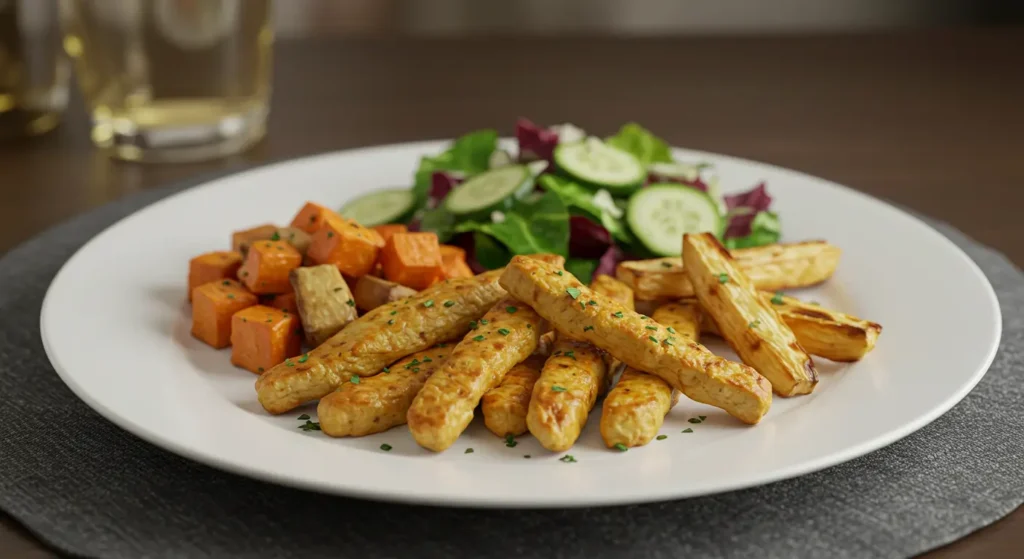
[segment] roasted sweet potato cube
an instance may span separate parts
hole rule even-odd
[[[302,261],[302,256],[295,248],[283,241],[259,241],[250,247],[239,273],[239,277],[249,290],[258,294],[277,294],[290,292],[289,272],[300,266]]]
[[[298,310],[295,293],[293,292],[286,293],[275,295],[268,306],[282,311],[288,313],[298,315]]]
[[[255,241],[270,239],[278,228],[278,226],[271,224],[265,224],[253,228],[234,232],[232,235],[232,251],[245,252],[242,250]]]
[[[241,242],[238,249],[241,253],[243,258],[246,257],[250,246],[261,241],[286,242],[298,250],[301,255],[305,256],[311,241],[311,236],[303,230],[292,227],[285,227],[281,228],[274,228],[267,236],[257,239],[251,239]]]
[[[334,264],[344,275],[355,278],[360,277],[371,272],[384,245],[384,241],[376,231],[362,226],[353,221],[339,218],[340,219],[329,219],[323,227],[313,234],[311,244],[307,253],[311,260],[317,264]]]
[[[192,291],[201,285],[219,280],[230,279],[235,279],[238,270],[242,262],[242,257],[240,253],[232,251],[218,251],[203,254],[190,260],[188,279],[188,299],[192,300]]]
[[[385,242],[393,235],[397,233],[407,233],[408,229],[406,225],[402,224],[385,224],[372,227],[372,229],[378,233]]]
[[[291,226],[302,230],[312,235],[319,230],[329,221],[334,220],[340,221],[343,219],[336,212],[318,204],[311,202],[307,202],[300,210],[291,223]]]
[[[247,290],[238,281],[226,279],[207,283],[196,288],[193,293],[192,320],[191,334],[216,349],[227,347],[231,341],[231,331],[232,315],[241,310],[258,304],[258,297]]]
[[[392,236],[387,243],[381,255],[381,262],[387,279],[418,290],[425,289],[444,276],[441,255],[437,236],[433,233],[400,233]]]
[[[242,367],[257,374],[301,353],[301,341],[297,315],[267,306],[258,305],[249,307],[234,314],[231,319],[232,364]]]
[[[439,245],[445,279],[452,279],[462,277],[471,277],[474,275],[466,260],[466,253],[462,248],[450,245]]]

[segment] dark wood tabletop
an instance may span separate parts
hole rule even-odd
[[[275,87],[267,139],[244,155],[208,163],[153,166],[112,162],[90,146],[87,115],[76,98],[61,127],[44,137],[0,145],[0,255],[49,226],[116,198],[206,172],[325,151],[408,140],[450,137],[474,128],[493,127],[510,134],[516,116],[527,116],[541,123],[572,122],[590,131],[608,133],[630,119],[648,126],[675,145],[740,156],[801,170],[898,203],[948,222],[1024,265],[1024,86],[1024,29],[938,30],[869,35],[776,37],[626,38],[546,38],[489,37],[450,39],[306,39],[279,43],[275,55]],[[1024,546],[1024,508],[1004,520],[925,556],[933,558],[1018,557]],[[50,557],[54,555],[11,519],[0,516],[0,557]]]

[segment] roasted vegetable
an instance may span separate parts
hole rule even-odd
[[[458,277],[468,277],[474,275],[466,260],[466,253],[462,248],[450,245],[440,245],[443,273],[446,278],[450,279]]]
[[[345,383],[337,390],[322,398],[318,405],[317,412],[322,431],[331,437],[358,437],[381,432],[406,423],[406,414],[414,398],[430,375],[444,363],[455,344],[442,343],[427,350],[413,354],[383,369],[379,374],[361,379],[359,383]]]
[[[347,285],[336,267],[328,264],[319,266],[298,268],[292,271],[290,278],[307,343],[313,347],[317,347],[340,331],[357,317],[355,303]]]
[[[603,404],[600,431],[605,444],[610,448],[622,445],[629,447],[645,445],[656,436],[662,425],[666,415],[678,400],[680,393],[659,377],[627,367],[616,386],[610,391]],[[696,300],[682,303],[667,303],[653,312],[652,319],[659,324],[665,326],[668,333],[678,336],[681,343],[698,342],[702,312]]]
[[[507,296],[493,306],[453,350],[443,366],[430,377],[413,402],[407,415],[410,431],[418,444],[427,449],[440,452],[449,448],[469,425],[484,394],[498,385],[509,371],[532,354],[547,326],[534,310]]]
[[[842,251],[824,241],[809,241],[801,243],[768,245],[754,248],[736,249],[731,253],[737,264],[760,290],[775,290],[810,286],[824,281],[833,275]],[[624,261],[617,266],[616,277],[633,289],[637,298],[642,300],[677,299],[694,295],[693,287],[684,269],[681,257],[668,257],[649,260]]]
[[[312,239],[307,254],[310,260],[317,264],[331,264],[336,266],[340,272],[350,277],[360,277],[371,272],[385,243],[376,231],[362,226],[351,220],[340,218],[328,218],[312,235]]]
[[[255,305],[233,314],[231,325],[232,364],[258,374],[301,353],[301,339],[297,316],[274,308],[261,305]]]
[[[512,368],[504,377],[500,384],[486,393],[481,400],[481,410],[485,425],[491,432],[500,437],[523,435],[527,430],[526,417],[534,385],[539,377],[545,361],[544,357],[534,354]]]
[[[252,244],[261,241],[281,241],[289,244],[305,257],[311,242],[311,236],[301,229],[293,227],[285,227],[281,228],[275,227],[268,231],[260,229],[261,233],[253,233],[247,239],[240,242],[238,250],[245,256]]]
[[[191,333],[196,338],[215,348],[222,348],[230,346],[232,314],[257,304],[259,299],[236,281],[225,279],[204,284],[196,288],[193,292],[192,319]]]
[[[395,361],[444,341],[460,337],[469,330],[471,322],[478,319],[505,294],[496,281],[501,272],[493,271],[470,278],[441,282],[412,297],[383,305],[355,320],[340,332],[310,352],[307,360],[292,367],[279,365],[265,372],[255,385],[261,405],[270,413],[280,414],[306,402],[320,399],[354,377],[373,375]]]
[[[403,224],[385,224],[372,227],[371,228],[379,234],[385,243],[389,240],[391,236],[397,233],[408,233],[408,227]]]
[[[773,307],[771,303],[763,299],[753,283],[735,263],[729,253],[711,233],[683,235],[683,258],[686,270],[702,307],[711,317],[725,339],[745,363],[753,367],[770,381],[774,391],[783,396],[789,396],[810,393],[817,383],[817,374],[811,359]]]
[[[752,368],[717,356],[698,344],[682,341],[648,319],[605,296],[593,292],[569,274],[538,261],[516,256],[504,270],[500,284],[513,296],[534,308],[562,333],[591,343],[609,352],[612,356],[637,369],[655,374],[694,400],[721,408],[742,421],[751,424],[758,423],[770,407],[772,395],[769,382]],[[593,298],[595,305],[587,304]]]
[[[290,226],[300,229],[312,235],[318,231],[330,221],[342,221],[343,219],[339,214],[321,205],[311,202],[307,202],[296,215]]]
[[[239,278],[251,292],[258,294],[279,294],[291,291],[289,280],[289,273],[300,266],[302,262],[302,256],[294,247],[282,241],[260,241],[253,244],[248,251],[245,260],[238,272]]]
[[[243,247],[246,251],[252,242],[262,240],[269,240],[278,229],[278,226],[271,224],[265,224],[248,229],[234,232],[232,235],[232,250],[236,252],[243,252]]]
[[[381,262],[385,276],[389,280],[418,290],[423,289],[444,278],[441,255],[437,235],[433,233],[401,233],[390,236],[381,255]]]
[[[402,299],[416,294],[417,291],[393,282],[370,275],[359,277],[355,283],[353,297],[359,310],[367,312],[387,303]]]
[[[200,255],[190,260],[188,278],[188,299],[192,300],[192,291],[199,286],[214,281],[228,279],[235,279],[242,262],[241,254],[233,251],[218,251]]]

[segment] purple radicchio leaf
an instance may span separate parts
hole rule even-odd
[[[570,229],[569,246],[569,255],[577,258],[598,258],[605,254],[612,241],[609,231],[602,226],[583,216],[571,216],[569,222]]]
[[[536,160],[547,160],[550,164],[553,159],[553,152],[558,143],[558,134],[549,129],[541,127],[526,118],[519,118],[516,123],[515,133],[519,146],[519,161],[524,163]]]

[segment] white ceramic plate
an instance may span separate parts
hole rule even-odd
[[[229,350],[216,351],[191,338],[185,282],[189,257],[229,246],[230,232],[265,222],[287,223],[306,199],[337,207],[349,198],[377,188],[408,184],[419,155],[441,151],[441,142],[423,142],[333,153],[281,163],[214,180],[145,208],[100,233],[69,260],[52,283],[41,311],[42,334],[47,354],[64,381],[91,407],[123,428],[170,451],[239,474],[320,491],[378,499],[445,505],[501,507],[553,507],[634,503],[681,498],[758,485],[822,469],[882,447],[926,425],[954,405],[979,381],[994,357],[1001,331],[998,303],[989,283],[973,262],[946,238],[916,219],[877,200],[817,178],[763,164],[713,154],[676,150],[682,160],[709,160],[718,166],[724,192],[744,190],[765,179],[782,219],[785,242],[823,237],[845,250],[836,275],[824,285],[796,295],[881,323],[885,327],[874,352],[857,364],[841,365],[817,359],[821,380],[813,395],[789,399],[775,397],[772,410],[757,427],[744,426],[717,409],[684,400],[670,413],[662,431],[668,438],[622,453],[603,448],[597,428],[598,408],[571,454],[578,462],[566,464],[525,435],[513,449],[475,422],[450,451],[434,455],[417,447],[404,427],[361,439],[337,439],[298,429],[300,413],[316,414],[314,404],[276,418],[264,412],[255,398],[253,374],[229,365]],[[711,350],[733,356],[722,343],[707,342]],[[708,418],[701,424],[687,422],[700,414]]]

